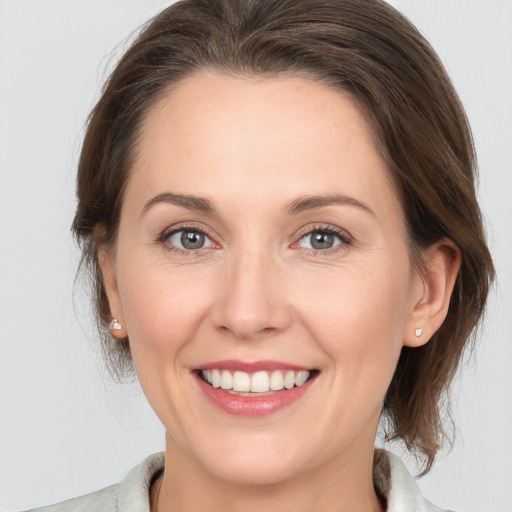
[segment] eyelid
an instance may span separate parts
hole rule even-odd
[[[339,250],[340,246],[345,247],[353,242],[353,238],[346,230],[330,224],[314,224],[312,225],[307,225],[298,232],[296,236],[296,240],[292,245],[293,248],[299,248],[316,254],[321,253],[327,254],[333,251]],[[331,248],[323,250],[319,250],[303,248],[298,247],[299,242],[306,236],[315,232],[325,232],[330,233],[338,237],[341,241],[341,243]]]
[[[156,241],[158,243],[165,244],[167,250],[174,251],[182,254],[193,255],[213,249],[218,249],[220,245],[214,232],[206,226],[202,225],[200,226],[193,222],[183,222],[168,227],[161,232]],[[305,250],[315,254],[322,253],[327,254],[345,247],[352,244],[353,238],[347,231],[331,224],[316,223],[307,225],[300,229],[294,237],[295,240],[290,248]],[[196,231],[206,235],[214,246],[195,250],[188,250],[166,244],[170,236],[182,230]],[[328,232],[333,234],[341,239],[341,243],[329,249],[321,250],[302,248],[298,247],[298,243],[306,236],[315,232]]]
[[[300,238],[310,233],[318,231],[331,232],[338,235],[343,239],[348,241],[352,240],[352,236],[345,230],[339,227],[335,226],[331,224],[317,223],[313,223],[305,226],[299,230],[296,236]]]
[[[164,244],[167,250],[177,252],[181,254],[191,255],[195,255],[199,253],[217,248],[221,245],[216,241],[216,235],[208,228],[203,225],[199,227],[196,223],[185,222],[183,223],[179,223],[168,227],[161,232],[157,239],[157,243]],[[181,231],[194,231],[202,234],[208,238],[212,242],[213,246],[192,250],[182,249],[167,243],[170,237],[174,234]]]

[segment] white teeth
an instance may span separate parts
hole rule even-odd
[[[221,375],[220,387],[225,390],[232,389],[233,387],[233,378],[230,371],[228,370],[224,370]]]
[[[269,392],[269,377],[266,371],[261,371],[253,374],[251,378],[251,387],[250,392]]]
[[[284,385],[286,389],[290,389],[294,387],[295,381],[295,372],[290,370],[288,370],[284,378]]]
[[[304,384],[308,378],[309,376],[309,372],[305,371],[300,371],[296,374],[295,379],[295,381],[294,382],[296,386],[300,386]]]
[[[233,392],[250,395],[253,393],[258,393],[262,394],[287,389],[291,389],[295,386],[302,386],[309,379],[310,371],[277,370],[273,371],[259,371],[251,374],[241,371],[232,372],[227,370],[212,369],[214,370],[202,370],[203,379],[215,388],[221,388],[225,390],[233,390]]]
[[[272,374],[270,378],[270,389],[276,391],[282,390],[284,386],[284,380],[282,372],[278,370],[277,370],[272,373]]]
[[[221,378],[219,370],[215,369],[213,370],[211,370],[211,379],[212,379],[211,383],[214,388],[220,388]]]
[[[233,390],[240,392],[249,392],[251,389],[251,379],[249,375],[245,372],[239,371],[235,371],[233,375]]]

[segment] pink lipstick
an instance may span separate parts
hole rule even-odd
[[[309,390],[319,372],[302,366],[276,361],[269,361],[245,362],[234,360],[226,360],[206,364],[194,370],[193,374],[203,394],[215,405],[222,410],[232,415],[253,417],[269,415],[278,411],[298,400]]]

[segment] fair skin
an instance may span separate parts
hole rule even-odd
[[[114,250],[103,249],[99,256],[112,314],[124,327],[115,336],[129,336],[135,368],[145,394],[166,429],[166,468],[152,495],[153,510],[164,511],[379,511],[383,509],[372,484],[373,446],[384,397],[403,347],[425,344],[445,318],[460,255],[448,240],[429,248],[428,261],[420,276],[412,268],[401,206],[363,115],[350,98],[323,84],[300,78],[253,79],[202,72],[179,83],[149,112],[140,135],[136,160],[124,194],[119,233]],[[219,361],[257,362],[265,372],[270,364],[309,369],[311,378],[298,398],[270,412],[241,415],[228,411],[205,394],[202,367],[215,368]],[[417,327],[424,328],[420,338],[413,333]],[[280,397],[293,390],[274,391]]]

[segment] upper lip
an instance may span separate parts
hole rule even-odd
[[[271,360],[262,360],[249,362],[238,360],[221,360],[219,361],[209,362],[195,367],[194,370],[208,370],[217,369],[222,370],[241,371],[249,373],[266,370],[284,370],[307,371],[311,371],[311,368],[287,362]]]

